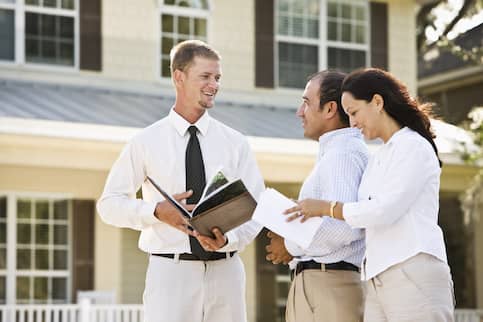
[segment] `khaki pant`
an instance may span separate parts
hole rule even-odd
[[[358,322],[362,321],[363,311],[363,292],[359,273],[351,271],[333,270],[305,270],[296,276],[292,282],[287,301],[286,316],[286,322]]]
[[[364,321],[369,322],[454,322],[454,306],[453,283],[448,265],[431,255],[421,253],[403,262],[391,267],[374,278],[366,282],[366,297]]]

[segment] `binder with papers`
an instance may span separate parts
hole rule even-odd
[[[148,176],[147,179],[161,194],[164,198],[172,204],[181,214],[187,218],[191,226],[202,235],[213,237],[212,229],[218,227],[223,234],[233,229],[250,220],[257,204],[252,196],[245,186],[241,179],[232,181],[228,181],[221,171],[218,171],[211,181],[207,185],[200,200],[191,213],[185,209],[182,205],[169,194],[164,191],[153,179]]]

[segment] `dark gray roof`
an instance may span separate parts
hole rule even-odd
[[[447,50],[440,50],[440,54],[437,58],[427,61],[426,62],[423,58],[424,53],[418,57],[418,78],[422,78],[449,71],[476,64],[469,61],[465,61],[461,58],[456,56]],[[454,39],[454,43],[462,48],[469,50],[473,48],[483,48],[483,23],[460,35]]]
[[[145,94],[140,94],[92,88],[7,80],[0,79],[0,117],[12,117],[109,125],[135,127],[145,127],[167,115],[174,101],[174,97],[167,97]],[[235,128],[246,135],[262,137],[295,138],[299,139],[303,137],[303,131],[294,109],[278,108],[263,106],[256,106],[223,101],[217,101],[216,106],[210,111],[210,115],[231,127]]]

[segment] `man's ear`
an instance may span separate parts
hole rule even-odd
[[[332,118],[335,116],[337,116],[337,103],[334,101],[331,101],[327,102],[325,107],[326,113],[327,118]]]
[[[175,85],[176,86],[180,85],[184,82],[185,76],[184,72],[178,69],[175,69],[173,73],[173,81]]]

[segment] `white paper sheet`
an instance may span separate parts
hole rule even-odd
[[[252,217],[252,219],[274,232],[280,235],[286,239],[294,242],[303,248],[308,248],[314,237],[322,221],[322,217],[314,217],[301,224],[300,219],[289,222],[286,221],[288,215],[284,215],[283,212],[287,209],[296,205],[296,203],[277,191],[271,188],[267,188],[261,195],[256,208]]]

